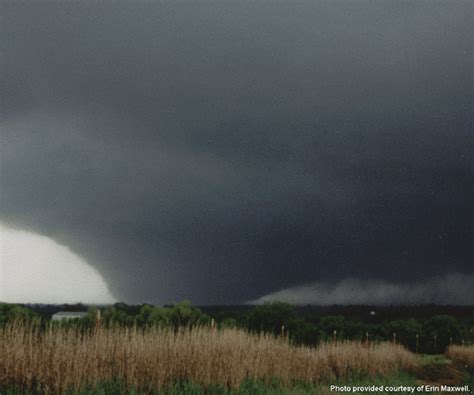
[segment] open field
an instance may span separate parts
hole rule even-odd
[[[474,347],[468,343],[472,337],[472,321],[468,316],[457,318],[445,315],[428,316],[424,319],[386,320],[379,322],[359,321],[338,316],[304,317],[292,306],[279,303],[253,307],[242,312],[215,311],[211,317],[186,301],[175,305],[162,307],[149,305],[131,306],[121,303],[104,307],[89,307],[83,318],[60,321],[51,320],[51,314],[38,314],[32,309],[15,305],[0,304],[0,395],[39,394],[226,394],[230,395],[251,394],[320,394],[339,393],[330,386],[438,386],[438,390],[430,392],[442,393],[442,385],[469,386],[468,393],[474,388]],[[84,306],[71,306],[79,311],[85,311]],[[358,390],[358,394],[375,392]]]
[[[0,334],[0,386],[4,388],[18,387],[22,391],[31,390],[41,393],[63,393],[69,390],[79,391],[87,387],[92,388],[103,383],[120,382],[123,390],[128,391],[132,390],[157,392],[174,386],[180,382],[191,382],[198,387],[206,389],[217,385],[222,388],[235,390],[251,382],[270,386],[275,383],[288,388],[300,383],[314,385],[345,380],[351,380],[394,375],[400,372],[412,371],[416,365],[416,357],[400,346],[388,343],[374,344],[369,346],[356,342],[344,342],[336,345],[324,344],[316,348],[290,346],[286,338],[277,338],[271,335],[253,335],[238,329],[214,330],[208,327],[174,330],[157,328],[146,330],[123,328],[101,329],[85,334],[74,328],[51,327],[42,334],[37,327],[17,324],[7,326]]]

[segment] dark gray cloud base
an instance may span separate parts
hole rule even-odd
[[[117,298],[129,301],[167,302],[187,298],[197,303],[238,303],[309,283],[332,285],[346,279],[396,284],[455,273],[465,274],[473,282],[473,96],[472,1],[448,2],[301,2],[297,4],[260,2],[2,2],[2,57],[1,194],[0,219],[43,233],[69,246],[101,271]],[[458,292],[453,303],[466,301]]]

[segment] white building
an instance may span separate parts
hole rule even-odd
[[[57,321],[73,319],[77,319],[84,318],[87,314],[87,312],[58,312],[52,315],[52,319],[53,321]]]

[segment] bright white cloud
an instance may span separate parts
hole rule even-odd
[[[73,253],[66,247],[49,238],[21,230],[14,229],[0,223],[0,301],[14,303],[112,303],[114,299],[101,275],[85,261]]]
[[[474,301],[474,275],[464,275],[457,273],[453,273],[443,276],[434,277],[419,282],[398,284],[380,280],[346,279],[334,284],[315,283],[281,290],[264,296],[249,302],[251,304],[257,304],[278,301],[297,304],[332,305],[365,304],[383,305],[398,304],[435,304],[472,305]]]

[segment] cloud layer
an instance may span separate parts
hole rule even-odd
[[[258,304],[277,301],[300,305],[360,305],[364,304],[377,305],[433,304],[448,305],[471,305],[474,298],[474,275],[463,275],[456,273],[452,273],[445,276],[438,276],[425,279],[420,281],[403,283],[399,284],[382,280],[372,280],[346,279],[331,285],[322,283],[317,283],[285,289],[263,296],[247,303],[251,304]]]
[[[456,272],[472,276],[474,150],[472,136],[472,3],[464,1],[436,2],[300,2],[296,4],[257,2],[64,2],[2,1],[2,81],[0,218],[65,245],[100,271],[115,297],[132,302],[168,303],[186,298],[196,303],[239,303],[316,280],[328,285],[344,278],[362,278],[367,273],[393,284]]]

